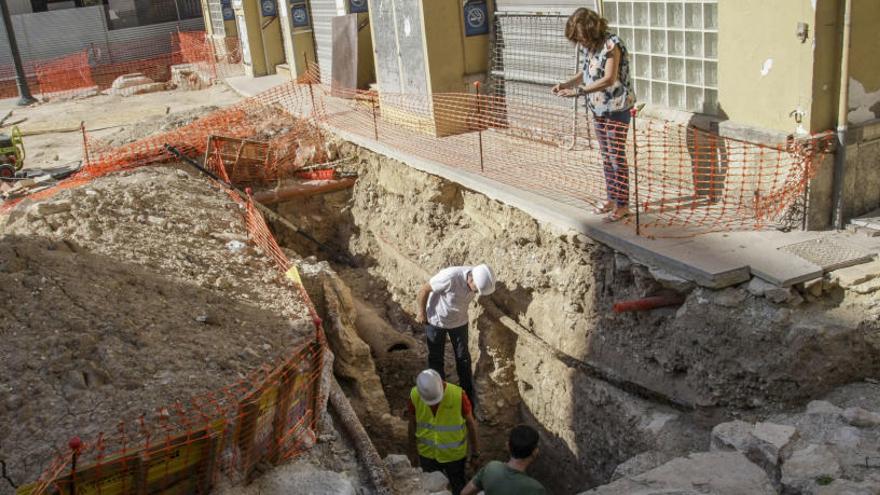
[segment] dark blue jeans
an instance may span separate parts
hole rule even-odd
[[[476,404],[476,398],[474,394],[471,367],[471,358],[468,346],[468,324],[452,329],[446,329],[427,324],[425,329],[428,351],[428,364],[430,368],[436,370],[445,381],[445,346],[447,334],[451,340],[456,362],[456,370],[459,380],[459,384],[473,404]]]
[[[606,184],[607,199],[618,207],[627,206],[629,201],[628,172],[626,157],[626,140],[631,117],[629,109],[607,113],[603,116],[594,116],[594,125],[601,153]]]

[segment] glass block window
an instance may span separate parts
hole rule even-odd
[[[612,30],[620,36],[631,54],[631,68],[633,73],[635,90],[640,101],[698,113],[714,114],[718,113],[717,94],[718,18],[717,0],[650,0],[644,1],[604,0],[604,15],[608,20]]]

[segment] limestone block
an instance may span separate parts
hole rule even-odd
[[[777,493],[767,475],[762,469],[750,462],[741,454],[734,452],[712,452],[693,454],[687,457],[677,458],[659,467],[637,476],[624,478],[581,494],[582,495],[652,495],[669,494],[684,495],[710,493],[716,495],[769,495]]]
[[[764,297],[773,302],[779,304],[791,301],[795,298],[795,293],[789,288],[780,287],[765,281],[757,277],[753,277],[747,287],[749,293],[757,297]]]
[[[853,266],[845,268],[832,272],[832,278],[836,279],[839,286],[843,288],[848,288],[871,280],[880,276],[880,261],[871,261],[873,262]]]
[[[714,294],[714,303],[726,307],[738,307],[745,301],[748,296],[748,292],[740,289],[732,288],[727,288]]]
[[[798,433],[796,428],[792,426],[782,425],[766,422],[760,422],[755,425],[753,432],[754,436],[770,445],[775,449],[777,454],[783,450],[787,446],[796,438]]]
[[[741,421],[734,421],[716,425],[711,432],[711,449],[714,451],[724,451],[735,450],[741,452],[746,452],[756,439],[752,434],[753,426],[749,423]]]
[[[811,401],[807,406],[807,414],[839,415],[843,415],[843,410],[831,403],[826,401]]]
[[[430,493],[437,492],[441,492],[447,489],[448,484],[448,480],[442,472],[436,471],[434,472],[424,473],[420,476],[421,480],[421,485],[424,490]]]
[[[664,270],[657,268],[649,267],[649,271],[651,275],[662,287],[680,292],[688,292],[694,287],[694,283],[690,281],[672,274]]]
[[[880,414],[858,407],[852,407],[843,411],[843,416],[850,425],[858,427],[868,428],[880,426]]]
[[[615,469],[610,480],[614,481],[626,477],[634,477],[651,470],[659,466],[664,464],[673,458],[671,454],[658,451],[648,451],[635,456],[618,465]]]
[[[394,454],[389,454],[384,460],[386,465],[393,475],[395,474],[403,472],[407,469],[411,468],[410,461],[406,455]]]
[[[829,478],[834,479],[841,476],[841,467],[837,458],[829,448],[823,445],[811,444],[805,448],[795,451],[789,459],[785,461],[782,467],[781,483],[784,489],[793,493],[799,493],[810,490],[819,478]]]
[[[860,483],[848,480],[837,479],[833,481],[828,485],[824,486],[819,486],[815,491],[815,495],[876,495],[878,492],[877,484],[867,481]]]
[[[153,80],[141,73],[132,73],[128,74],[125,74],[116,78],[110,87],[114,90],[119,90],[141,85],[154,83]]]

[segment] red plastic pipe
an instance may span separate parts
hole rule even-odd
[[[613,311],[616,313],[639,311],[645,311],[663,307],[674,306],[681,305],[684,301],[684,297],[680,295],[664,295],[662,296],[653,296],[640,299],[618,302],[613,305]]]

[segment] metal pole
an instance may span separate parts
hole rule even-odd
[[[371,104],[373,124],[374,134],[374,138],[378,143],[379,139],[378,131],[377,108],[377,101],[378,95],[371,95]]]
[[[482,131],[481,116],[480,93],[480,82],[477,81],[472,84],[474,84],[476,95],[476,111],[479,149],[479,160],[481,173],[484,172],[484,157],[483,146]]]
[[[1,11],[9,45],[16,73],[16,82],[20,98],[18,102],[18,106],[25,106],[36,102],[30,91],[22,63],[8,6],[7,0],[0,0],[0,11]]]
[[[174,4],[176,12],[177,24],[177,28],[178,34],[180,31],[180,26],[181,18],[180,11],[178,3],[178,0],[174,0]]]
[[[851,14],[852,0],[846,0],[844,10],[842,48],[840,68],[840,81],[837,122],[837,148],[835,156],[833,190],[833,215],[832,219],[833,227],[838,230],[843,229],[844,217],[844,194],[843,194],[845,175],[848,102],[849,55],[851,26]]]
[[[638,159],[637,141],[636,132],[636,118],[638,110],[634,107],[630,109],[632,119],[632,126],[633,136],[632,140],[633,148],[633,167],[634,177],[635,209],[636,231],[636,235],[640,237],[640,211],[639,188]],[[623,147],[623,153],[625,153],[625,144]]]

